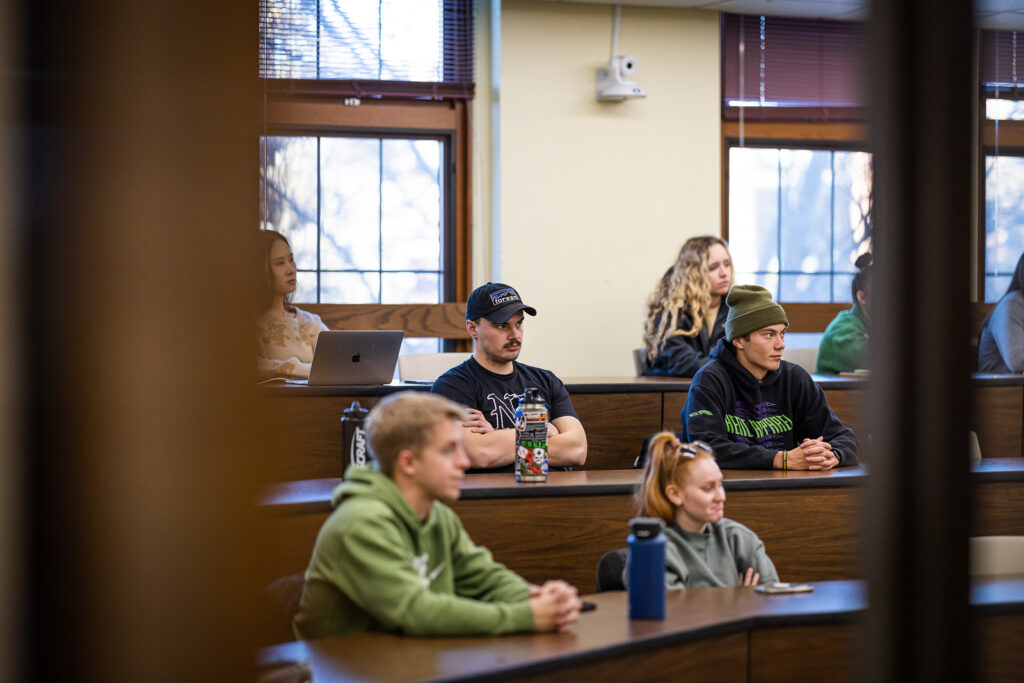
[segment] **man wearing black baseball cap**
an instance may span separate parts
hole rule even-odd
[[[521,350],[525,314],[536,316],[536,310],[524,303],[515,289],[503,283],[488,283],[473,291],[467,302],[466,327],[474,342],[473,357],[445,373],[435,381],[431,390],[467,407],[470,419],[465,422],[463,443],[472,464],[472,470],[513,472],[515,445],[514,415],[517,403],[529,386],[537,388],[549,409],[548,444],[550,463],[554,468],[585,464],[587,448],[586,436],[563,383],[550,371],[517,362]]]

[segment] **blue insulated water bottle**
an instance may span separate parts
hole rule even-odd
[[[664,619],[666,602],[665,559],[666,539],[662,532],[663,524],[661,519],[640,517],[630,520],[628,568],[629,619]]]

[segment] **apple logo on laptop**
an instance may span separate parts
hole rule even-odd
[[[351,357],[351,361],[354,363],[359,363],[361,359],[361,355],[360,353],[356,353]]]

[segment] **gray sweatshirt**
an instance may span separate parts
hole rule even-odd
[[[774,582],[779,580],[775,566],[767,555],[762,541],[747,527],[730,519],[724,518],[718,522],[708,524],[704,533],[694,533],[686,531],[674,524],[666,528],[666,585],[668,589],[733,586],[739,585],[739,574],[752,567],[760,576],[760,583]]]
[[[1018,290],[1001,299],[989,318],[982,332],[979,343],[979,372],[1006,374],[1024,372],[1024,293]]]

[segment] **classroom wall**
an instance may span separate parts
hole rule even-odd
[[[649,93],[647,99],[600,104],[595,97],[595,70],[608,61],[613,23],[613,6],[521,0],[501,2],[500,126],[501,280],[517,287],[527,302],[538,309],[538,317],[529,321],[521,360],[550,368],[561,376],[633,376],[631,350],[641,345],[644,301],[687,237],[720,231],[719,16],[717,12],[668,8],[623,7],[619,51],[638,58],[637,82]],[[481,245],[492,228],[484,210],[474,210],[474,285],[490,279]],[[478,81],[477,118],[492,105],[489,84]],[[487,175],[474,170],[475,181]],[[473,154],[479,164],[485,155]]]

